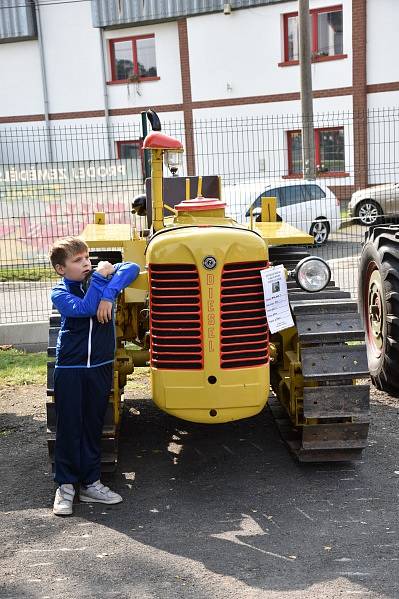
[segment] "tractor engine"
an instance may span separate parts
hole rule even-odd
[[[191,221],[190,226],[182,226],[168,230],[163,229],[153,236],[147,248],[150,311],[150,361],[153,401],[163,410],[182,419],[205,423],[219,423],[256,415],[265,405],[269,390],[269,340],[260,270],[267,266],[267,250],[264,242],[258,234],[238,226],[213,226],[202,223],[195,226]],[[189,211],[191,219],[208,220],[205,216],[212,217],[211,209],[196,212],[188,200],[178,214],[181,221]],[[244,262],[243,256],[251,259]]]

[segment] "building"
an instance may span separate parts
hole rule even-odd
[[[293,0],[235,0],[227,4],[221,0],[53,0],[9,0],[0,9],[0,59],[2,78],[0,93],[0,148],[11,128],[46,129],[47,134],[26,145],[26,162],[60,161],[57,127],[104,127],[109,134],[108,143],[99,145],[97,158],[131,158],[140,161],[140,112],[151,106],[160,112],[164,123],[182,122],[187,152],[187,173],[193,174],[200,161],[202,171],[207,171],[207,165],[199,147],[203,136],[197,136],[192,124],[202,120],[220,122],[224,119],[278,118],[278,132],[270,142],[281,154],[278,176],[298,177],[301,169],[301,134],[298,130],[299,82],[297,20],[297,2]],[[328,0],[310,0],[312,32],[312,65],[314,99],[315,125],[316,160],[319,165],[319,176],[334,179],[334,185],[343,189],[342,193],[380,181],[379,154],[366,151],[379,140],[366,118],[366,110],[399,106],[399,79],[395,57],[399,49],[396,25],[399,20],[399,2],[393,0],[342,0],[337,4]],[[267,149],[251,160],[251,171],[256,175],[269,174]],[[21,162],[20,151],[16,158],[16,143],[7,143],[7,155],[0,154],[0,163]],[[134,124],[132,138],[115,134],[126,123]],[[216,129],[207,134],[215,137],[207,147],[215,147],[223,133]],[[79,145],[72,136],[70,142],[79,154]],[[235,170],[234,162],[224,170]]]

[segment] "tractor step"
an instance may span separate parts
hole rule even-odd
[[[101,472],[113,472],[116,466],[118,453],[117,438],[113,437],[103,437],[101,444]],[[52,466],[52,470],[54,470],[54,459],[55,437],[52,433],[47,435],[47,440],[49,459]]]
[[[327,418],[350,418],[365,417],[369,418],[369,385],[340,385],[338,386],[308,387],[304,387],[303,392],[303,414],[304,418],[312,419]]]
[[[107,408],[104,421],[103,434],[105,436],[115,436],[114,413],[114,408],[112,403],[108,402]],[[56,428],[56,409],[55,402],[46,401],[47,427],[47,432],[50,433],[55,434]]]
[[[350,292],[341,291],[341,290],[334,288],[330,291],[327,286],[324,290],[316,293],[313,293],[305,291],[289,291],[289,298],[290,302],[307,301],[317,300],[318,301],[322,300],[335,299],[351,299],[351,295]]]
[[[323,381],[339,379],[352,379],[368,377],[368,372],[367,356],[365,350],[364,345],[350,345],[341,344],[337,345],[320,345],[308,347],[302,347],[301,351],[302,365],[302,374],[305,380]]]
[[[317,301],[303,305],[299,302],[298,304],[294,303],[292,305],[294,316],[300,315],[297,324],[298,334],[301,341],[310,343],[315,342],[331,343],[357,340],[358,341],[364,341],[364,330],[357,310],[357,306],[356,302],[349,302],[342,300],[337,300],[333,301],[329,300],[324,302]]]
[[[299,427],[294,427],[290,420],[286,411],[275,396],[271,396],[268,404],[280,434],[289,449],[299,462],[343,462],[361,460],[362,452],[367,443],[368,423],[342,423],[310,425]]]
[[[53,361],[48,361],[47,364],[47,396],[53,396],[54,394],[54,378],[55,362]]]

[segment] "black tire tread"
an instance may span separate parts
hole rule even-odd
[[[362,317],[364,320],[364,304],[365,298],[363,297],[364,281],[368,263],[367,255],[370,251],[375,253],[377,265],[379,269],[383,285],[384,301],[386,309],[386,330],[384,350],[377,366],[371,376],[372,381],[375,387],[395,397],[399,397],[399,378],[398,374],[399,352],[399,225],[382,226],[374,225],[366,234],[360,262],[359,277],[359,304]]]

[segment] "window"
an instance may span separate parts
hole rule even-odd
[[[117,158],[122,159],[127,159],[132,161],[132,172],[139,177],[141,177],[144,171],[144,168],[142,156],[142,142],[138,140],[126,140],[116,142],[117,150]]]
[[[334,127],[336,128],[315,129],[315,156],[316,168],[318,173],[338,173],[345,172],[345,156],[344,133],[343,127]],[[288,131],[288,169],[289,175],[301,175],[303,170],[302,167],[302,136],[301,131]]]
[[[312,58],[314,61],[332,58],[333,57],[346,57],[343,54],[343,13],[342,6],[329,7],[331,8],[314,9],[310,11],[310,22],[311,42]],[[298,20],[298,13],[292,13],[284,15],[284,63],[297,63],[299,59],[299,43]]]
[[[285,207],[300,203],[304,201],[303,185],[294,185],[280,188],[279,193],[280,201],[279,203],[280,207]]]
[[[128,81],[134,80],[138,81],[157,78],[156,58],[155,49],[155,35],[147,35],[145,36],[130,37],[110,40],[110,52],[112,81]]]
[[[267,190],[260,194],[252,205],[252,209],[261,208],[261,199],[264,197],[276,197],[277,199],[277,205],[279,205],[279,190],[275,188],[273,189]],[[248,210],[246,214],[247,217],[251,216],[250,215],[250,210]]]
[[[325,192],[317,185],[309,184],[303,186],[304,192],[304,201],[320,200],[321,199],[325,198],[326,196]]]

